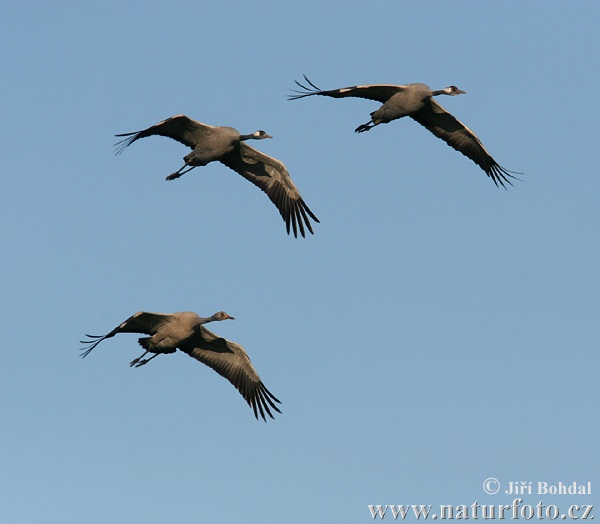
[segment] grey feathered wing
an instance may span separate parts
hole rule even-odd
[[[297,95],[292,95],[288,97],[291,100],[297,99],[309,96],[318,95],[336,98],[354,97],[359,98],[368,99],[384,103],[395,94],[405,89],[405,86],[386,84],[372,84],[346,87],[329,90],[322,90],[317,87],[305,76],[304,77],[309,86],[304,85],[297,81],[296,84],[304,91],[296,91]]]
[[[142,312],[140,311],[130,317],[106,335],[100,336],[85,334],[91,340],[83,340],[79,342],[87,345],[83,349],[82,357],[86,357],[99,343],[120,333],[138,333],[150,335],[154,335],[166,321],[167,323],[173,315],[169,314]]]
[[[203,326],[200,326],[195,335],[184,344],[179,346],[180,350],[211,368],[230,382],[234,386],[253,409],[256,418],[258,419],[258,413],[266,422],[265,413],[273,418],[270,408],[280,413],[275,403],[281,403],[264,385],[243,348],[238,344],[217,336]]]
[[[299,229],[301,235],[305,237],[305,226],[312,235],[313,231],[309,218],[319,223],[318,219],[307,206],[293,182],[284,164],[278,160],[263,153],[242,142],[230,153],[220,158],[219,161],[245,178],[265,192],[269,198],[276,206],[285,222],[288,235],[291,227],[296,238]]]
[[[201,142],[204,136],[209,133],[213,126],[201,123],[190,118],[185,115],[181,114],[166,119],[144,130],[136,132],[115,135],[118,137],[128,137],[114,144],[117,148],[116,153],[119,154],[128,146],[139,139],[155,135],[163,136],[171,138],[193,149]]]
[[[504,168],[497,163],[485,148],[474,132],[458,120],[431,98],[424,108],[409,116],[422,125],[439,138],[445,141],[448,145],[469,158],[484,170],[484,171],[494,182],[498,186],[499,184],[506,188],[505,183],[512,184],[509,178],[515,178]]]

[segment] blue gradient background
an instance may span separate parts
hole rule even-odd
[[[513,496],[483,494],[483,479],[589,483],[600,490],[598,439],[598,291],[599,287],[597,125],[599,7],[596,2],[466,2],[278,3],[257,1],[251,3],[183,2],[4,2],[0,8],[3,206],[1,398],[0,522],[21,523],[371,522],[368,504],[511,504]],[[163,137],[142,140],[115,158],[113,134],[141,129],[179,112],[212,125],[231,125],[246,133],[262,128],[275,138],[256,145],[285,163],[308,204],[321,220],[310,239],[288,238],[277,211],[260,191],[220,164],[211,164],[169,184],[163,178],[179,167],[187,148]],[[282,414],[267,424],[257,421],[236,391],[217,374],[182,354],[160,357],[139,370],[127,365],[140,352],[134,334],[115,337],[82,361],[76,348],[84,333],[104,334],[136,311],[194,311],[207,316],[223,308],[237,319],[213,326],[216,333],[243,344],[268,388],[283,401]],[[367,100],[314,97],[289,103],[285,97],[303,73],[324,89],[367,83],[425,83],[437,89],[454,83],[469,94],[439,102],[474,131],[501,165],[524,174],[514,189],[497,189],[478,167],[408,118],[359,135],[352,132],[378,105]],[[526,496],[523,503],[569,505],[599,502],[592,496]]]

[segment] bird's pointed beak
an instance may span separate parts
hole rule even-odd
[[[233,317],[227,314],[226,320],[227,319],[235,320],[235,317]]]
[[[467,94],[467,92],[462,90],[459,90],[459,94]]]
[[[266,134],[265,133],[264,138],[273,138],[271,135]]]

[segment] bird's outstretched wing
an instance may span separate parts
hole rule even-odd
[[[168,118],[144,130],[136,132],[120,134],[114,135],[118,137],[128,137],[114,144],[116,148],[116,154],[120,154],[124,149],[138,139],[154,135],[158,135],[172,138],[193,149],[213,127],[194,120],[182,114]]]
[[[496,184],[506,188],[505,183],[513,185],[510,179],[517,179],[510,172],[498,164],[488,152],[475,134],[466,126],[449,113],[435,101],[430,99],[423,109],[409,116],[412,118],[450,146],[469,158],[484,170],[484,171]]]
[[[219,159],[221,163],[238,173],[264,191],[277,208],[286,224],[287,233],[289,234],[291,225],[295,238],[299,229],[301,235],[305,237],[305,226],[312,235],[313,231],[309,217],[318,223],[319,221],[303,200],[298,190],[292,181],[284,164],[278,160],[260,152],[245,143],[241,143],[232,152]]]
[[[304,75],[305,80],[310,86],[304,85],[297,81],[294,82],[304,91],[293,91],[298,94],[288,96],[289,101],[309,96],[318,95],[327,96],[335,98],[354,97],[368,99],[377,101],[384,103],[395,94],[403,90],[405,86],[386,84],[376,84],[353,86],[330,90],[322,90],[317,87]]]
[[[154,335],[163,323],[169,320],[172,316],[171,314],[154,313],[144,312],[137,312],[106,335],[100,336],[86,334],[89,340],[81,340],[80,342],[86,345],[80,350],[84,351],[81,356],[85,357],[101,342],[106,339],[114,336],[119,333],[140,333],[150,335]]]
[[[266,422],[265,413],[272,418],[274,418],[270,408],[281,413],[275,403],[281,403],[264,385],[243,348],[238,344],[217,336],[201,325],[197,334],[179,347],[179,349],[211,368],[228,380],[240,393],[252,408],[257,419],[259,414]]]

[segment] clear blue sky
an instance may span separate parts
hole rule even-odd
[[[596,2],[290,2],[105,2],[93,7],[85,3],[9,1],[0,6],[3,190],[1,404],[0,521],[10,523],[360,523],[372,521],[367,504],[511,504],[512,495],[484,495],[482,480],[593,482],[593,496],[529,496],[528,504],[599,504],[598,394],[599,196],[597,145],[600,10]],[[289,238],[276,210],[260,191],[220,164],[213,164],[167,184],[163,178],[181,166],[186,147],[165,138],[147,138],[114,157],[114,134],[138,130],[179,112],[212,125],[232,125],[245,134],[262,128],[275,137],[256,146],[284,161],[307,203],[321,220],[310,239]],[[129,369],[128,362],[140,354],[135,335],[119,335],[81,361],[77,350],[84,333],[104,334],[138,310],[169,312],[191,310],[206,316],[223,309],[237,319],[212,326],[216,333],[244,345],[267,387],[283,401],[281,416],[259,423],[238,393],[220,376],[183,354],[162,356],[141,369]],[[526,174],[510,190],[497,189],[478,167],[411,120],[400,120],[358,136],[353,131],[378,105],[368,100],[316,97],[290,102],[285,97],[303,73],[324,89],[358,84],[423,82],[437,89],[454,83],[469,94],[439,102],[474,131],[501,165]]]

